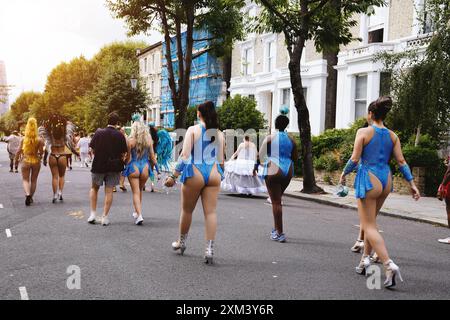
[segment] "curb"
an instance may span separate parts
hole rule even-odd
[[[321,204],[340,208],[351,209],[357,211],[357,207],[350,205],[338,203],[328,200],[318,198],[314,198],[309,196],[305,196],[301,194],[298,194],[290,192],[286,192],[284,195],[288,197],[314,202]],[[429,220],[422,218],[414,217],[403,215],[381,210],[379,213],[380,215],[412,221],[430,224],[435,226],[439,226],[443,227],[448,228],[447,224],[443,222],[438,222]]]

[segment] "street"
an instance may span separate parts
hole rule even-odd
[[[392,259],[401,267],[405,282],[398,284],[395,290],[370,290],[366,285],[366,279],[353,271],[361,256],[350,251],[357,235],[358,218],[356,211],[328,206],[292,198],[284,198],[284,223],[288,242],[284,244],[269,241],[272,224],[271,208],[264,197],[250,198],[220,194],[218,210],[218,228],[214,266],[203,265],[204,233],[202,210],[199,203],[194,216],[185,256],[180,256],[171,250],[171,243],[177,239],[180,204],[179,191],[150,193],[144,192],[144,226],[135,226],[131,217],[133,211],[130,187],[127,193],[118,192],[114,196],[109,227],[88,224],[90,176],[89,168],[79,168],[79,163],[74,163],[73,171],[67,172],[63,203],[51,204],[51,177],[48,167],[42,167],[34,205],[25,207],[20,174],[10,174],[5,143],[0,145],[0,299],[19,300],[25,290],[30,300],[49,299],[181,299],[247,299],[254,300],[275,299],[448,299],[450,295],[450,246],[438,243],[436,239],[449,236],[450,231],[446,228],[388,217],[379,217],[379,223]],[[66,273],[71,265],[81,269],[81,289],[69,290],[66,283],[71,274]],[[99,198],[99,214],[104,195]]]

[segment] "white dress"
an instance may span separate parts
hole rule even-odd
[[[253,177],[253,172],[255,165],[257,162],[257,147],[252,143],[242,143],[239,147],[239,152],[236,160],[231,160],[225,163],[225,176],[221,186],[224,191],[243,194],[251,194],[266,193],[267,191],[264,181],[257,175]]]

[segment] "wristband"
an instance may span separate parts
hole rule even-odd
[[[358,163],[359,162],[355,162],[351,159],[349,159],[344,169],[344,175],[347,175],[353,171],[357,167]]]
[[[182,173],[186,166],[186,164],[181,157],[180,158],[175,168],[176,171]]]
[[[411,172],[410,168],[408,164],[406,164],[404,165],[399,167],[399,171],[401,172],[403,176],[406,181],[411,182],[414,178]]]

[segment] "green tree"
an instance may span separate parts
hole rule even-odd
[[[309,112],[304,95],[300,64],[302,54],[307,40],[313,40],[317,51],[321,52],[334,49],[340,45],[350,43],[354,38],[351,32],[351,27],[357,24],[354,16],[359,13],[366,13],[371,5],[385,5],[384,0],[362,0],[356,1],[340,0],[340,9],[336,11],[335,0],[253,0],[258,4],[262,6],[263,10],[252,25],[251,30],[258,32],[284,33],[289,57],[289,68],[292,91],[294,96],[295,107],[298,113],[298,126],[300,131],[302,164],[302,170],[304,175],[303,192],[308,193],[320,192],[321,188],[316,185],[313,166],[311,135]]]
[[[115,63],[108,68],[101,76],[98,82],[86,98],[86,101],[81,100],[80,103],[85,104],[87,108],[86,112],[85,125],[86,129],[90,131],[94,131],[98,128],[106,125],[107,114],[114,111],[119,114],[121,123],[124,124],[130,121],[132,113],[141,111],[146,108],[147,102],[147,95],[142,83],[140,82],[137,89],[133,89],[130,84],[130,80],[137,72],[135,61],[129,61],[123,58],[119,58]]]
[[[40,98],[41,98],[42,94],[38,92],[30,91],[26,92],[23,92],[15,101],[11,106],[11,113],[17,122],[26,121],[28,117],[30,110],[30,109],[34,102]]]
[[[191,68],[193,59],[208,51],[212,51],[219,55],[225,55],[231,51],[233,40],[242,38],[242,17],[237,4],[242,5],[239,1],[229,0],[107,0],[108,7],[115,14],[116,18],[125,19],[129,29],[129,34],[133,35],[141,33],[146,33],[151,30],[158,30],[163,34],[166,47],[166,53],[165,58],[167,62],[168,81],[175,112],[175,128],[186,128],[186,115],[189,102],[189,92]],[[194,41],[208,40],[210,44],[208,50],[197,53],[193,52]],[[194,39],[194,31],[196,29],[206,28],[210,34],[209,39]],[[172,53],[176,53],[177,59],[176,66],[172,60]],[[187,39],[183,47],[182,39],[183,32]]]
[[[245,131],[251,129],[258,131],[266,126],[266,122],[262,113],[257,108],[255,100],[247,97],[237,95],[232,98],[228,98],[218,110],[218,114],[221,130],[230,129],[235,129],[233,130],[241,129]]]
[[[415,145],[419,144],[421,135],[428,134],[436,141],[440,141],[447,136],[450,125],[450,92],[449,88],[450,76],[450,8],[448,0],[430,0],[425,3],[426,7],[419,14],[423,21],[431,17],[434,30],[429,44],[424,54],[420,54],[418,50],[397,54],[384,53],[377,55],[375,59],[383,62],[385,71],[391,74],[391,94],[394,99],[393,113],[392,111],[387,120],[388,124],[393,128],[402,132],[404,138],[416,134]]]

